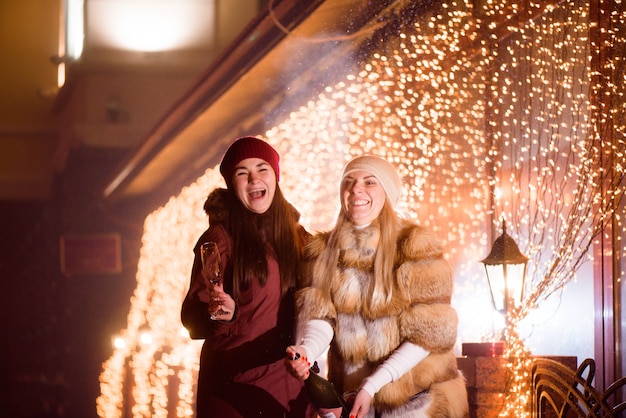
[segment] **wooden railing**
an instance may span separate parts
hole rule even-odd
[[[602,393],[594,388],[593,383],[595,372],[595,362],[591,359],[584,360],[576,371],[558,362],[543,358],[533,359],[532,372],[532,390],[533,394],[532,407],[532,416],[538,418],[574,418],[583,417],[587,418],[626,417],[626,377],[622,377],[612,384]]]

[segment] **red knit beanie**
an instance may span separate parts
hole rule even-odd
[[[277,181],[279,180],[279,166],[280,156],[274,148],[266,142],[255,137],[242,137],[235,140],[229,147],[223,157],[220,167],[220,172],[228,185],[231,184],[235,168],[240,161],[249,158],[258,158],[264,160],[271,166],[275,173]]]

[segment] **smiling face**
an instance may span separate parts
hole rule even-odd
[[[385,192],[379,181],[374,175],[367,171],[361,170],[350,172],[343,178],[340,189],[342,209],[350,220],[352,224],[359,226],[367,225],[371,223],[377,218],[385,204],[386,198]]]
[[[235,194],[242,203],[249,211],[259,214],[265,213],[271,205],[276,191],[277,180],[276,175],[269,163],[262,159],[256,158],[248,158],[241,161],[236,165],[232,179],[232,183]]]

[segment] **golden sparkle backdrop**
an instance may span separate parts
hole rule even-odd
[[[528,293],[523,307],[512,314],[513,329],[508,329],[509,355],[522,359],[511,364],[515,378],[509,392],[512,398],[500,416],[527,417],[529,393],[525,383],[528,350],[516,329],[539,302],[561,293],[590,255],[588,251],[607,219],[617,219],[618,236],[624,236],[624,227],[611,199],[623,194],[624,128],[624,74],[622,66],[625,15],[621,3],[609,20],[609,35],[601,38],[613,55],[601,62],[602,68],[592,68],[594,44],[589,2],[540,3],[447,1],[422,14],[400,13],[401,31],[384,42],[360,67],[292,112],[263,135],[281,152],[281,187],[289,200],[301,211],[303,224],[312,232],[331,227],[338,209],[337,187],[341,168],[353,156],[369,153],[386,157],[396,166],[406,183],[402,213],[435,230],[444,241],[456,275],[454,302],[461,318],[458,342],[488,338],[495,326],[489,291],[480,260],[486,255],[503,219],[507,219],[508,230],[531,260]],[[132,298],[127,327],[121,331],[113,355],[104,363],[97,406],[99,417],[118,417],[126,414],[135,417],[192,416],[196,378],[201,341],[191,341],[180,324],[180,305],[188,286],[193,244],[208,224],[201,207],[208,192],[223,183],[218,171],[213,167],[146,219],[135,292]],[[614,166],[599,172],[600,150],[613,156]],[[597,94],[615,99],[596,103],[589,98]]]

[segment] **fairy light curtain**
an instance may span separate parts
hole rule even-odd
[[[624,78],[619,53],[604,61],[601,78],[591,66],[590,6],[588,2],[538,3],[449,1],[430,5],[426,10],[415,4],[397,13],[395,24],[373,34],[358,69],[309,100],[263,134],[281,152],[281,189],[302,213],[302,223],[311,231],[330,228],[338,211],[337,185],[343,164],[353,156],[369,153],[386,157],[397,167],[404,179],[406,200],[401,209],[406,215],[434,229],[443,240],[457,277],[453,302],[461,317],[459,341],[477,341],[494,330],[488,284],[479,261],[485,256],[502,218],[524,253],[530,257],[529,290],[523,306],[512,314],[507,336],[513,372],[507,405],[500,416],[528,417],[528,392],[525,383],[525,364],[529,352],[525,320],[539,334],[538,303],[560,296],[590,255],[588,251],[607,219],[613,219],[613,207],[623,185],[624,137]],[[120,344],[103,366],[97,409],[101,417],[192,417],[200,341],[191,341],[180,325],[180,306],[188,285],[194,242],[208,224],[201,207],[208,192],[223,183],[217,170],[213,168],[146,218],[135,293],[132,298],[127,327],[120,332]],[[622,6],[611,19],[610,51],[624,46],[624,11]],[[600,148],[614,156],[610,183],[598,168]],[[593,104],[589,98],[608,91],[616,99]],[[620,219],[613,223],[620,236],[626,235]],[[593,345],[593,329],[581,336]]]

